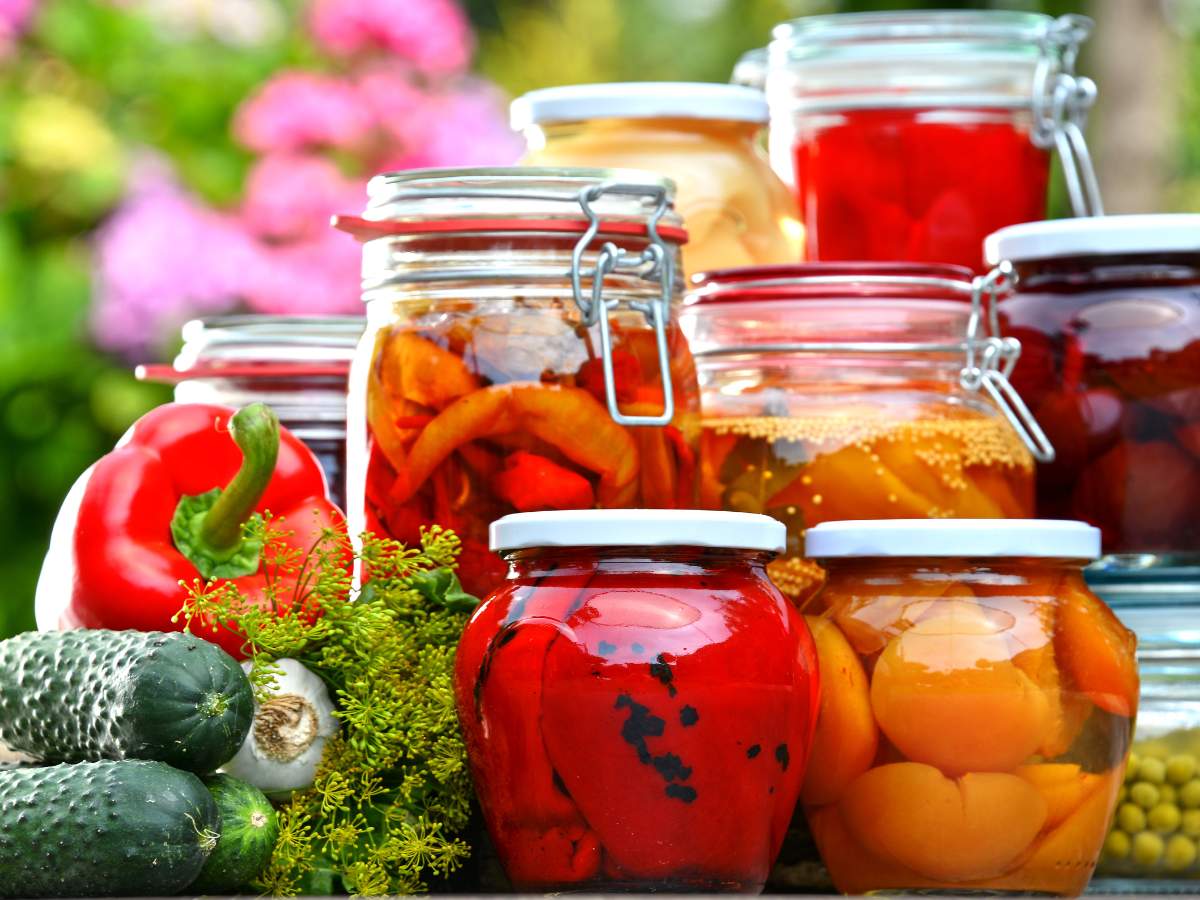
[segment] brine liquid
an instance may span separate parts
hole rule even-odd
[[[702,433],[701,501],[706,507],[768,514],[788,525],[788,549],[770,568],[772,577],[783,592],[801,603],[821,584],[822,568],[803,557],[803,530],[824,521],[852,519],[1029,517],[1033,514],[1033,463],[1027,451],[1005,421],[996,416],[922,417],[907,421],[849,414],[800,417],[760,416],[704,419]]]

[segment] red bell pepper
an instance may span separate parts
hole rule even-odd
[[[253,603],[290,607],[296,599],[296,573],[264,572],[260,557],[262,546],[245,528],[252,516],[271,512],[271,529],[287,533],[280,539],[288,550],[306,554],[327,528],[345,532],[344,516],[328,499],[324,474],[309,448],[280,425],[270,408],[256,402],[239,411],[203,404],[165,404],[142,417],[110,452],[84,473],[69,494],[60,511],[38,589],[39,623],[44,626],[177,631],[181,626],[176,618],[187,598],[186,586],[200,580],[228,579]],[[200,634],[242,658],[243,636],[201,622]]]

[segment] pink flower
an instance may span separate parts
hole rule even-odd
[[[135,164],[131,192],[115,213],[102,226],[95,235],[93,329],[101,346],[133,356],[146,354],[177,333],[182,323],[198,314],[216,313],[233,308],[238,301],[245,272],[255,267],[258,249],[233,218],[210,210],[176,184],[166,164],[152,157]]]
[[[35,11],[37,0],[0,0],[0,57],[7,56],[13,51],[16,41],[28,25]]]
[[[362,308],[360,297],[361,245],[351,236],[330,229],[311,238],[275,246],[264,246],[253,271],[249,273],[244,296],[249,306],[256,312],[280,314],[361,314]]]
[[[503,98],[495,87],[484,82],[472,81],[459,86],[456,90],[426,95],[412,115],[392,122],[392,131],[399,145],[387,158],[386,170],[427,167],[511,165],[523,152],[523,142],[508,126]]]
[[[373,65],[359,75],[356,84],[361,103],[370,113],[376,128],[394,136],[406,134],[405,123],[411,116],[418,114],[426,97],[426,92],[414,83],[412,70],[395,63]]]
[[[352,57],[374,50],[397,55],[425,75],[445,75],[465,70],[472,54],[473,44],[468,21],[455,0],[314,0],[310,11],[309,24],[314,38],[325,50],[337,56]]]
[[[248,177],[242,211],[243,220],[251,232],[268,239],[292,239],[326,232],[330,227],[330,216],[336,213],[355,213],[363,207],[366,195],[365,180],[346,179],[332,162],[320,157],[282,154],[264,156],[256,162]]]
[[[261,152],[291,152],[314,147],[351,147],[358,143],[371,129],[371,117],[352,85],[339,79],[298,71],[288,71],[276,75],[257,92],[244,101],[236,113],[233,129],[238,140],[248,148]]]

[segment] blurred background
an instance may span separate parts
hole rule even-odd
[[[1079,68],[1101,86],[1089,133],[1109,212],[1179,211],[1200,209],[1200,0],[1095,0],[987,3],[837,2],[833,0],[0,0],[0,596],[0,637],[32,626],[32,594],[54,516],[71,482],[145,410],[169,399],[169,388],[135,382],[131,366],[174,357],[181,323],[197,315],[232,312],[358,313],[358,245],[327,227],[330,213],[360,210],[367,176],[387,168],[512,163],[521,144],[507,129],[507,99],[530,89],[557,84],[625,80],[727,80],[741,52],[765,44],[773,23],[804,14],[911,7],[988,7],[1086,13],[1098,21]]]

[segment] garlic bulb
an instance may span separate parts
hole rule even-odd
[[[327,740],[337,732],[338,724],[333,715],[334,705],[324,681],[293,658],[282,658],[275,663],[282,673],[277,674],[270,698],[261,704],[256,703],[252,728],[238,753],[221,769],[226,773],[249,783],[276,799],[311,786]],[[251,662],[241,664],[249,672]]]

